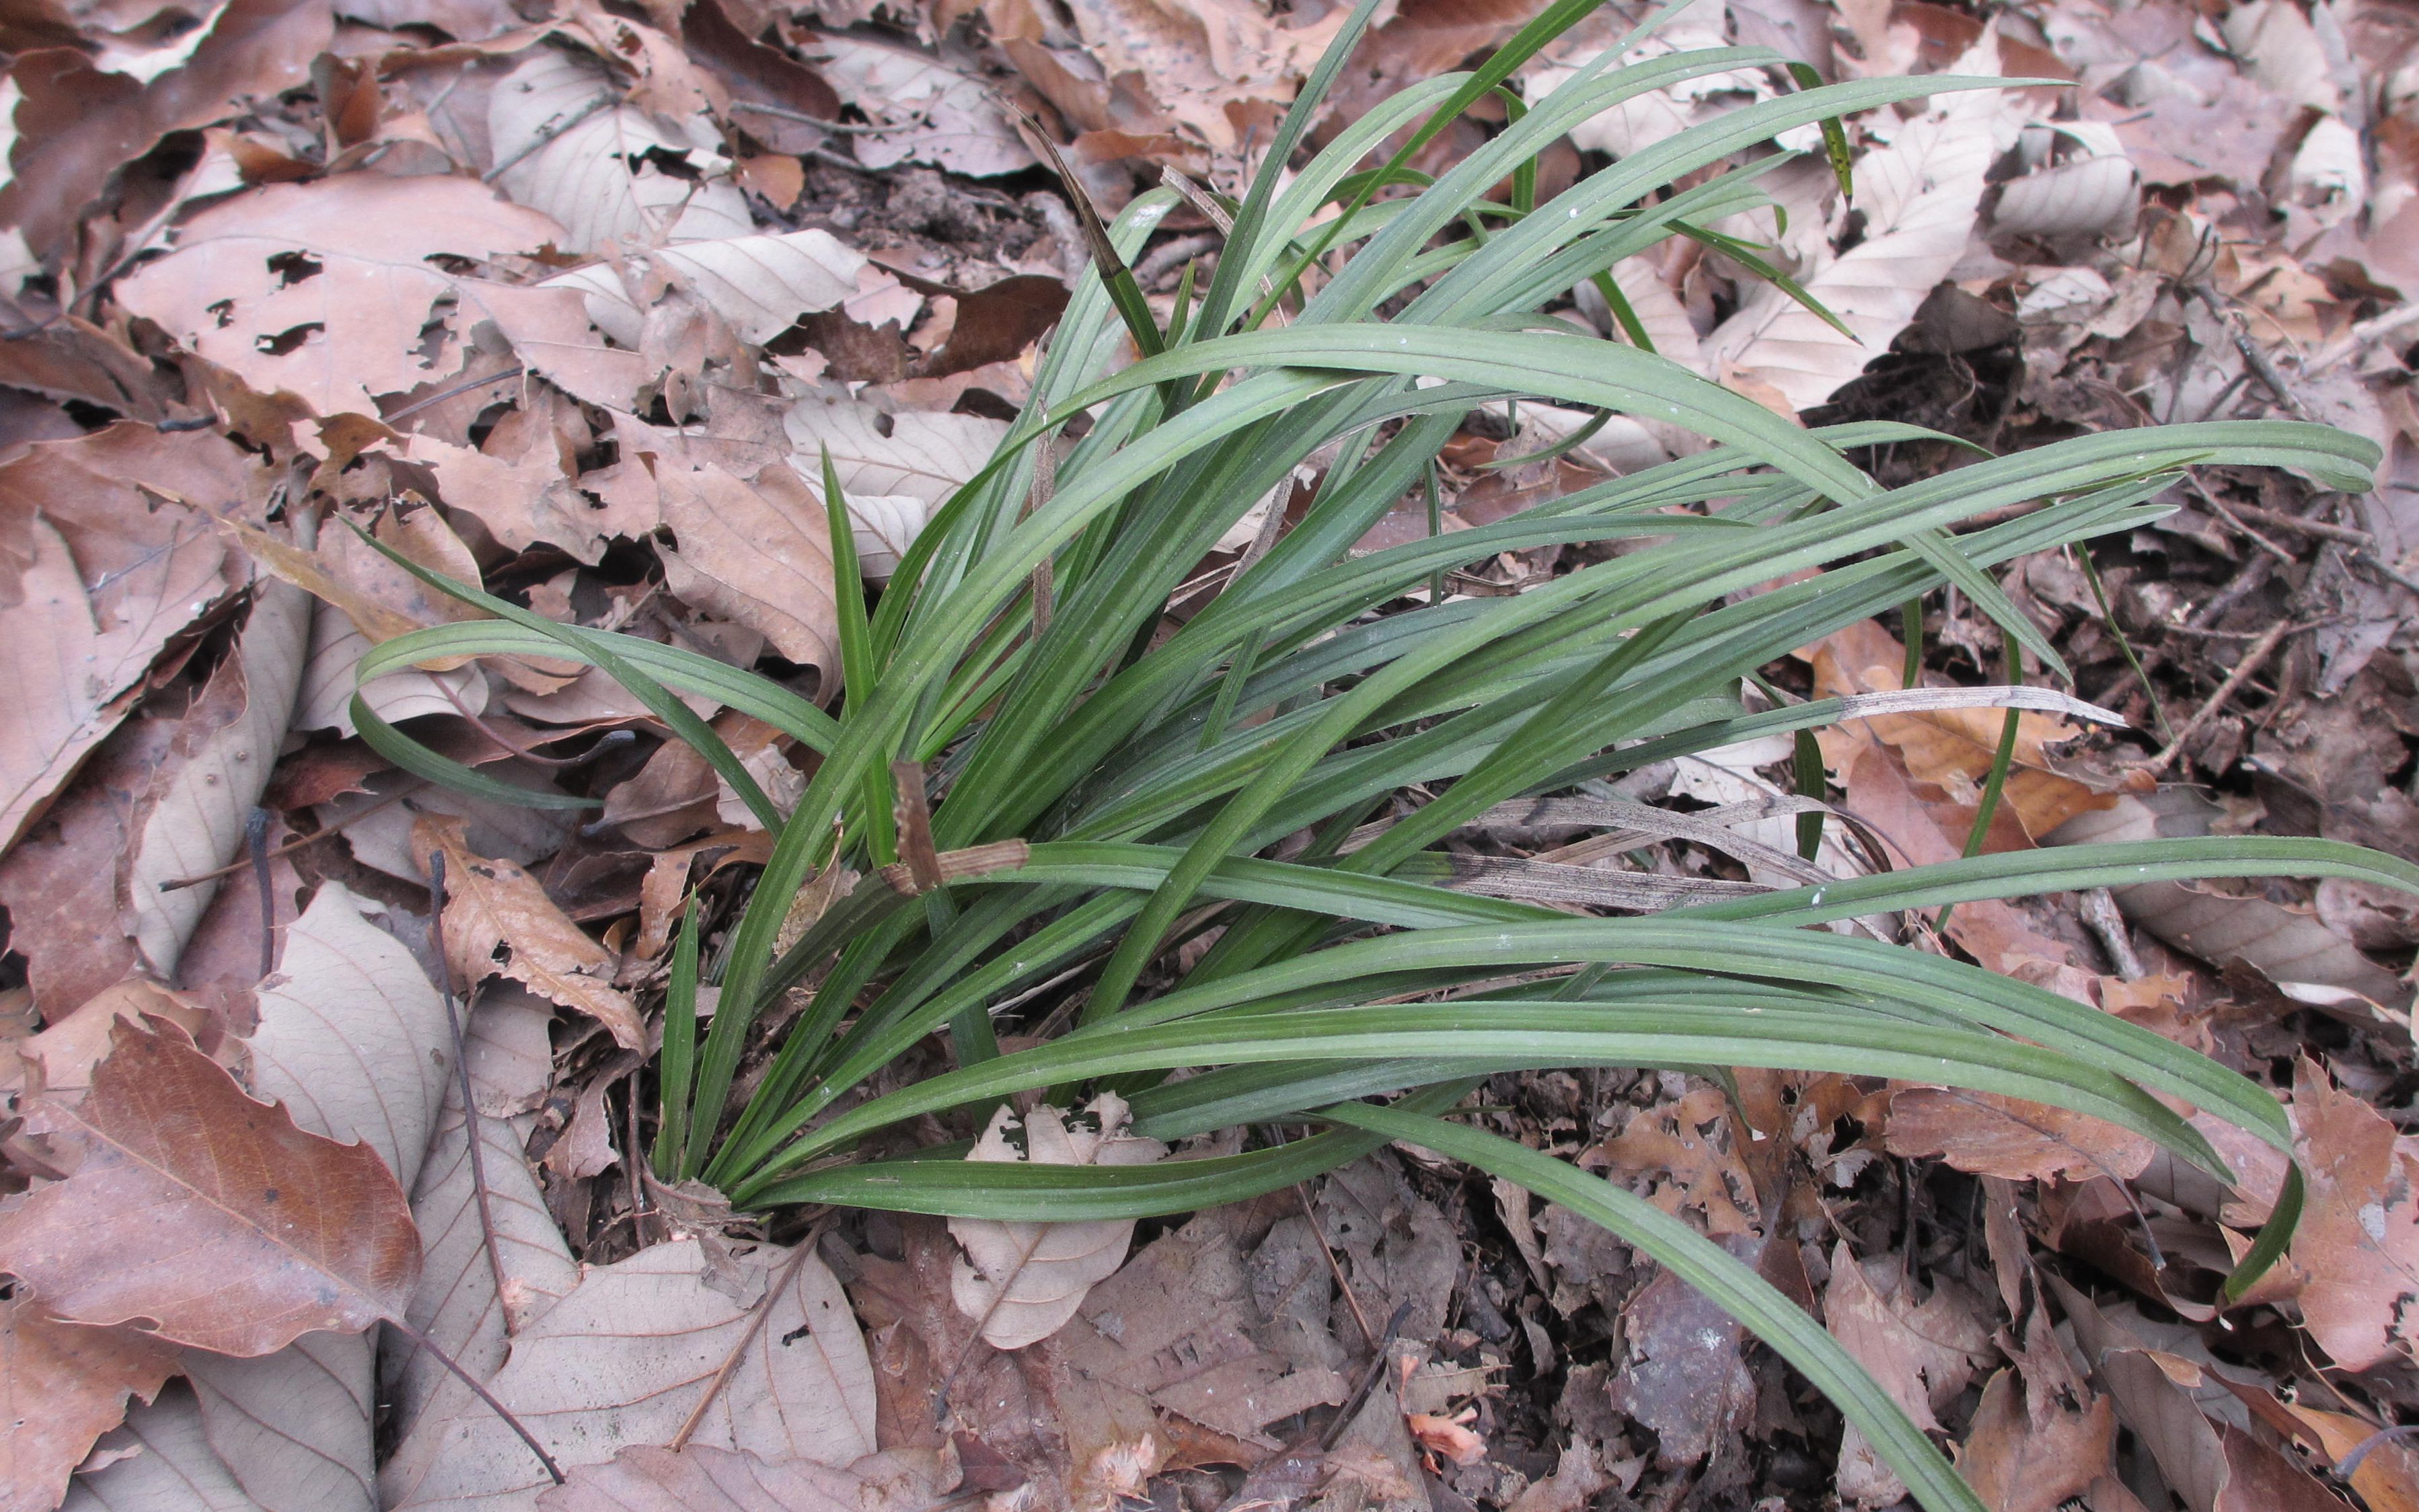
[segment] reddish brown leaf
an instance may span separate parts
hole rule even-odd
[[[2141,1174],[2158,1149],[2153,1140],[2088,1116],[1990,1093],[1934,1088],[1902,1088],[1890,1097],[1887,1142],[1893,1154],[1942,1158],[1959,1170],[2016,1180],[2037,1180],[2054,1177],[2087,1180],[2097,1175],[2127,1180]]]
[[[177,1352],[162,1342],[131,1331],[80,1326],[54,1319],[22,1292],[0,1306],[0,1419],[9,1429],[0,1435],[0,1512],[49,1512],[65,1494],[69,1475],[99,1436],[122,1420],[130,1394],[149,1402],[177,1368]]]
[[[361,1331],[384,1317],[400,1317],[421,1271],[421,1246],[400,1187],[368,1144],[344,1145],[300,1130],[281,1106],[256,1102],[162,1019],[151,1032],[121,1023],[83,1102],[71,1108],[39,1099],[27,1113],[27,1126],[82,1160],[71,1178],[39,1190],[0,1224],[0,1268],[21,1278],[53,1312],[75,1321],[107,1325],[136,1320],[162,1338],[242,1357],[269,1354],[312,1330]]]
[[[2411,1306],[2419,1295],[2419,1147],[2359,1097],[2332,1087],[2324,1073],[2305,1058],[2296,1076],[2294,1109],[2299,1136],[2297,1154],[2310,1180],[2309,1202],[2292,1243],[2291,1257],[2312,1277],[2301,1299],[2304,1324],[2315,1340],[2346,1369],[2362,1369],[2410,1350],[2419,1339],[2419,1321]]]

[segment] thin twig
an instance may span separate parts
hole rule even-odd
[[[599,94],[568,116],[541,126],[532,139],[482,176],[482,183],[492,184],[506,172],[613,102],[610,94]]]
[[[2170,743],[2155,756],[2143,764],[2141,769],[2155,775],[2170,766],[2191,738],[2217,715],[2289,634],[2301,627],[2289,622],[2280,622],[2273,625],[2255,641],[2211,697],[2179,729]]]
[[[1341,1406],[1319,1442],[1322,1450],[1333,1450],[1357,1417],[1378,1382],[1389,1368],[1388,1350],[1412,1309],[1412,1302],[1407,1299],[1397,1305],[1379,1338],[1373,1346],[1372,1356],[1354,1390]]]
[[[2212,289],[2205,284],[2192,285],[2192,292],[2226,328],[2230,339],[2248,368],[2277,401],[2300,419],[2310,422],[2314,417],[2273,362],[2220,302]]]
[[[424,780],[415,779],[398,790],[358,811],[322,828],[291,840],[267,854],[269,860],[277,859],[342,832],[347,826],[380,811],[427,785]],[[249,859],[241,859],[209,872],[162,883],[158,889],[163,893],[190,887],[231,875],[253,865]]]
[[[266,808],[255,805],[247,815],[244,835],[249,863],[254,874],[259,896],[261,944],[261,977],[264,980],[272,974],[275,964],[275,894],[267,842],[271,815]]]
[[[930,124],[929,115],[920,111],[899,122],[851,123],[824,118],[795,108],[771,103],[741,100],[732,102],[732,111],[758,114],[807,125],[823,131],[839,133],[886,134],[917,130]]]
[[[430,928],[431,944],[440,977],[440,987],[456,1059],[458,1088],[462,1100],[466,1148],[485,1248],[497,1293],[497,1304],[505,1334],[511,1334],[507,1298],[511,1295],[496,1238],[490,1194],[485,1172],[483,1139],[468,1060],[466,1036],[454,988],[452,967],[445,949],[442,923],[445,902],[444,854],[432,851],[429,859],[432,907]]]
[[[2132,945],[2128,927],[2109,889],[2103,887],[2087,889],[2079,895],[2083,920],[2101,942],[2120,977],[2128,980],[2137,980],[2145,975],[2144,965]]]
[[[730,1352],[708,1383],[704,1393],[668,1444],[668,1449],[676,1455],[686,1446],[733,1373],[747,1349],[761,1333],[781,1293],[787,1289],[820,1240],[823,1225],[819,1219],[799,1242],[777,1281],[769,1286],[749,1316],[748,1322]]]
[[[538,1458],[551,1479],[557,1485],[562,1484],[566,1476],[547,1451],[512,1412],[479,1381],[424,1334],[400,1318],[390,1315],[383,1321],[418,1348],[424,1350],[460,1380],[512,1429]]]
[[[2419,1424],[2384,1427],[2369,1435],[2335,1463],[2333,1473],[2339,1478],[2349,1481],[2357,1472],[2369,1454],[2390,1442],[2419,1436]]]
[[[392,426],[397,422],[438,404],[495,383],[509,380],[523,376],[527,370],[525,364],[516,363],[493,374],[450,387],[413,402],[384,417],[382,423]]]
[[[1321,1223],[1302,1183],[1297,1181],[1292,1187],[1315,1238],[1354,1318],[1365,1344],[1374,1351],[1379,1348],[1379,1339],[1359,1302],[1325,1233]]]
[[[2290,565],[2298,563],[2299,557],[2254,530],[2204,486],[2196,475],[2187,480],[2205,503],[2232,530],[2259,548],[2279,563]]]
[[[2411,303],[2355,324],[2339,339],[2310,357],[2303,365],[2304,376],[2315,375],[2368,345],[2380,342],[2419,322],[2419,303]]]
[[[2375,538],[2367,531],[2308,518],[2255,505],[2235,504],[2232,510],[2245,519],[2253,520],[2300,534],[2336,541],[2363,548],[2373,546]]]

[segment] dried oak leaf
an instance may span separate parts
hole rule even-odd
[[[1940,1158],[1960,1171],[2016,1180],[2115,1178],[2128,1180],[2145,1171],[2159,1149],[2149,1138],[2086,1115],[1991,1093],[1941,1088],[1903,1087],[1890,1094],[1886,1139],[1892,1154]]]
[[[573,1470],[564,1485],[544,1492],[536,1501],[541,1512],[917,1512],[940,1503],[946,1493],[940,1458],[931,1452],[893,1451],[871,1455],[842,1469],[800,1460],[771,1465],[752,1452],[692,1445],[677,1453],[664,1447],[638,1446],[624,1449],[613,1460]]]
[[[1841,1242],[1833,1254],[1831,1280],[1825,1296],[1825,1318],[1830,1332],[1922,1429],[1938,1431],[1935,1412],[1964,1389],[1991,1350],[1990,1331],[1957,1293],[1942,1288],[1918,1304],[1908,1282],[1884,1261],[1859,1263]],[[1853,1426],[1841,1443],[1838,1484],[1842,1502],[1868,1507],[1887,1506],[1904,1498],[1905,1488]]]
[[[447,898],[444,920],[449,966],[468,984],[501,972],[550,1000],[586,1013],[602,1023],[624,1049],[643,1050],[646,1035],[634,1002],[609,984],[615,958],[577,926],[547,896],[539,882],[517,864],[481,856],[469,848],[462,819],[431,815],[417,820],[412,832],[414,860],[424,868],[426,856],[441,850],[447,862]],[[495,956],[500,947],[509,953],[501,963]]]
[[[952,1298],[963,1315],[978,1320],[982,1338],[998,1350],[1015,1350],[1049,1337],[1072,1318],[1092,1287],[1115,1273],[1125,1257],[1134,1227],[1132,1219],[1043,1225],[954,1218],[948,1227],[966,1253],[952,1273]],[[1020,1121],[1009,1106],[1000,1106],[967,1158],[971,1161],[1080,1165],[1130,1165],[1154,1163],[1167,1154],[1164,1144],[1122,1132],[1131,1115],[1122,1098],[1104,1092],[1085,1109],[1095,1121],[1092,1129],[1069,1129],[1065,1111],[1042,1105],[1021,1120],[1026,1149],[1020,1151],[1008,1134]]]
[[[2314,1064],[2304,1058],[2297,1071],[2294,1102],[2298,1159],[2310,1177],[2310,1200],[2292,1241],[2291,1257],[2312,1278],[2301,1296],[2303,1322],[2314,1339],[2346,1369],[2360,1370],[2411,1350],[2419,1338],[2419,1143],[2397,1134],[2395,1126],[2357,1096],[2335,1088]]]
[[[87,1327],[54,1319],[23,1291],[0,1305],[0,1388],[10,1430],[0,1436],[0,1512],[49,1512],[64,1497],[70,1475],[100,1435],[116,1427],[125,1415],[129,1396],[151,1401],[177,1366],[177,1352],[166,1344],[131,1330]]]
[[[270,1353],[310,1331],[359,1332],[383,1318],[400,1316],[421,1272],[421,1243],[396,1180],[368,1144],[345,1145],[300,1130],[281,1106],[256,1102],[164,1020],[150,1031],[121,1023],[85,1098],[72,1108],[36,1099],[26,1125],[82,1159],[71,1178],[39,1189],[0,1223],[0,1268],[21,1278],[53,1313],[75,1321],[106,1325],[135,1320],[161,1338],[243,1357]]]
[[[1984,1388],[1956,1465],[1988,1505],[2001,1512],[2054,1512],[2111,1471],[2117,1426],[2110,1399],[2095,1396],[2081,1410],[2068,1406],[2050,1392],[2027,1389],[2015,1371],[2004,1369],[1995,1374]]]

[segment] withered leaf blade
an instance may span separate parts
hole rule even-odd
[[[0,1382],[6,1382],[10,1431],[0,1437],[0,1512],[41,1512],[59,1504],[70,1474],[99,1436],[122,1420],[130,1395],[150,1400],[177,1367],[177,1352],[158,1341],[128,1331],[83,1327],[53,1319],[23,1291],[0,1305]]]
[[[23,1280],[49,1310],[69,1320],[107,1325],[136,1320],[162,1338],[240,1357],[267,1355],[312,1330],[359,1331],[386,1317],[400,1317],[422,1269],[419,1238],[397,1181],[368,1144],[345,1145],[300,1130],[283,1107],[257,1102],[163,1020],[152,1030],[121,1022],[83,1101],[71,1109],[38,1101],[28,1114],[28,1128],[53,1136],[82,1162],[69,1180],[42,1188],[0,1224],[0,1268]]]

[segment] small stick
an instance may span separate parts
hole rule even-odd
[[[507,171],[612,103],[611,95],[601,93],[567,116],[543,125],[531,140],[482,176],[481,182],[491,185]]]
[[[2192,285],[2192,292],[2226,328],[2231,341],[2250,370],[2277,401],[2300,419],[2309,422],[2315,418],[2271,360],[2221,303],[2210,285],[2204,284]]]
[[[2311,356],[2302,368],[2305,376],[2313,375],[2351,355],[2365,346],[2380,341],[2419,322],[2419,304],[2407,304],[2368,320],[2356,323],[2338,340]]]
[[[516,363],[490,375],[453,386],[415,401],[384,417],[381,423],[390,425],[413,414],[445,401],[493,384],[520,377],[527,371],[525,364]]]
[[[901,121],[889,123],[853,123],[824,118],[795,108],[773,103],[741,100],[732,103],[732,111],[757,114],[810,126],[823,131],[837,133],[888,134],[917,130],[930,124],[929,114],[920,111]]]
[[[1379,1339],[1357,1298],[1326,1236],[1320,1221],[1302,1183],[1297,1181],[1292,1188],[1299,1203],[1355,1319],[1365,1344],[1374,1351],[1379,1349]]]
[[[267,853],[268,859],[279,858],[339,833],[349,825],[385,809],[426,786],[424,780],[415,780],[375,803],[330,825],[292,840]],[[254,864],[246,858],[209,872],[160,884],[159,891],[167,892],[186,888],[231,875]]]
[[[2211,697],[2179,729],[2170,743],[2155,756],[2142,764],[2142,769],[2156,775],[2171,765],[2188,741],[2221,710],[2269,657],[2288,634],[2301,627],[2289,622],[2280,622],[2271,626],[2245,652],[2242,657]]]
[[[2146,974],[2143,964],[2132,945],[2127,925],[2107,887],[2089,888],[2080,894],[2082,918],[2103,945],[2120,977],[2128,980],[2137,980]]]
[[[267,840],[271,815],[266,808],[255,805],[247,816],[244,834],[249,861],[256,880],[259,896],[261,940],[261,977],[265,980],[273,973],[275,963],[275,891],[272,881]]]
[[[555,1484],[563,1484],[565,1477],[560,1466],[517,1417],[481,1382],[423,1333],[400,1318],[388,1315],[383,1321],[416,1346],[425,1350],[459,1379],[514,1431],[537,1458]]]
[[[1412,1303],[1407,1299],[1397,1306],[1387,1324],[1382,1336],[1374,1346],[1371,1359],[1360,1381],[1318,1442],[1322,1450],[1333,1450],[1357,1416],[1380,1378],[1388,1369],[1387,1352],[1412,1309]]]
[[[820,1239],[823,1226],[820,1220],[800,1240],[776,1283],[769,1287],[752,1312],[743,1333],[711,1380],[702,1396],[666,1447],[676,1455],[684,1448],[701,1423],[712,1403],[718,1397],[746,1350],[763,1328],[780,1293],[787,1289]]]
[[[432,851],[429,860],[432,909],[430,928],[431,941],[441,980],[440,987],[456,1059],[458,1088],[462,1099],[466,1147],[484,1245],[496,1289],[499,1314],[508,1336],[512,1332],[506,1300],[510,1293],[496,1238],[490,1193],[484,1167],[484,1143],[468,1060],[466,1038],[453,986],[453,970],[445,949],[442,922],[445,901],[444,854]]]
[[[2234,512],[2248,520],[2254,520],[2293,532],[2365,548],[2374,545],[2374,538],[2367,531],[2308,518],[2255,505],[2237,504],[2232,507]]]

